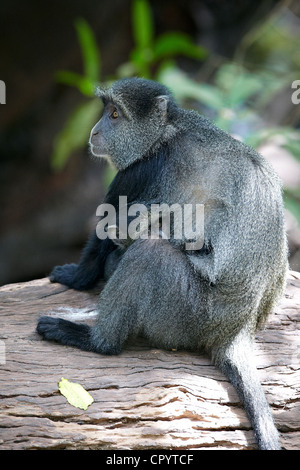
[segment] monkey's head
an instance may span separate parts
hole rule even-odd
[[[98,95],[103,102],[104,108],[102,117],[92,130],[90,136],[90,145],[91,151],[95,156],[109,157],[118,170],[122,170],[149,154],[150,150],[156,148],[176,134],[175,120],[178,112],[178,108],[169,90],[164,86],[154,81],[136,78],[118,80],[109,90],[98,90]]]

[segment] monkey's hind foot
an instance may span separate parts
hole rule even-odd
[[[121,353],[121,345],[117,342],[111,342],[102,337],[99,337],[97,330],[94,338],[93,335],[93,329],[87,325],[83,324],[77,324],[61,318],[57,318],[46,316],[44,316],[39,319],[37,326],[37,331],[45,340],[56,341],[64,345],[76,347],[82,350],[94,352],[107,355],[113,355]]]
[[[82,324],[77,324],[60,318],[56,318],[45,316],[39,319],[37,327],[37,331],[45,340],[56,341],[64,345],[68,345],[77,347],[83,350],[93,350],[90,337],[90,327],[86,325]]]

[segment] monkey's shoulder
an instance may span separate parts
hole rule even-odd
[[[182,141],[188,147],[187,140],[192,148],[194,148],[194,152],[198,157],[201,156],[206,159],[215,164],[219,161],[222,166],[227,163],[234,168],[236,165],[240,170],[242,166],[249,171],[252,167],[255,171],[259,169],[262,173],[266,173],[275,180],[279,179],[271,166],[262,155],[253,148],[238,138],[221,129],[211,121],[205,117],[194,111],[187,111],[185,114],[185,138],[183,137]]]

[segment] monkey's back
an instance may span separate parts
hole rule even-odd
[[[217,128],[207,120],[188,112],[190,128],[186,142],[182,139],[181,149],[177,149],[178,161],[184,162],[178,187],[185,188],[185,195],[191,202],[204,204],[204,226],[205,240],[204,249],[187,255],[206,287],[207,306],[217,323],[219,315],[224,319],[228,314],[228,320],[239,323],[249,317],[252,323],[251,328],[255,329],[257,325],[262,323],[274,307],[284,288],[287,268],[287,247],[281,185],[279,178],[266,160],[253,149]],[[184,190],[179,188],[179,194],[184,194]]]

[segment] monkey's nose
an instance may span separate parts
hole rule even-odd
[[[89,143],[91,144],[95,143],[93,141],[97,136],[99,133],[99,131],[94,129],[92,129],[90,134]]]

